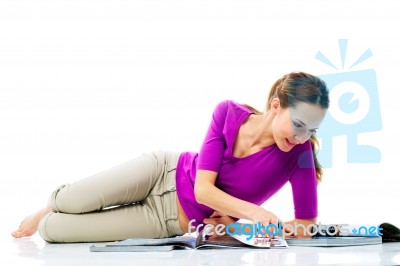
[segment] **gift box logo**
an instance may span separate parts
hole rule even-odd
[[[330,106],[328,112],[317,133],[317,137],[321,139],[321,149],[317,155],[323,167],[332,167],[332,156],[333,152],[332,137],[344,135],[347,137],[347,163],[379,163],[381,160],[381,154],[379,148],[372,146],[358,143],[358,134],[362,133],[378,131],[382,129],[382,125],[376,74],[375,70],[371,69],[351,71],[353,67],[361,63],[372,56],[371,50],[367,49],[350,67],[346,68],[346,55],[348,39],[340,39],[339,44],[342,66],[342,71],[330,74],[318,75],[326,82],[330,95]],[[325,64],[339,70],[324,54],[318,51],[315,58]]]

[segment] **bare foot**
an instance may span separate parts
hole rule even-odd
[[[16,238],[27,237],[33,235],[37,230],[40,221],[44,216],[52,211],[51,208],[47,207],[33,214],[26,217],[21,223],[19,227],[20,228],[13,232],[12,231],[11,235]]]

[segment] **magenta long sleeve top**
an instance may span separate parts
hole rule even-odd
[[[194,225],[203,223],[203,219],[208,217],[213,213],[212,209],[196,201],[194,193],[194,187],[196,176],[196,170],[200,169],[218,172],[216,187],[237,198],[259,205],[264,203],[288,182],[291,183],[294,207],[294,216],[298,219],[316,218],[318,213],[316,170],[314,166],[312,149],[310,141],[295,146],[288,152],[281,151],[276,144],[266,147],[259,151],[243,158],[237,158],[233,156],[233,146],[240,127],[253,111],[231,100],[227,100],[218,104],[213,112],[212,119],[199,153],[193,152],[183,152],[179,158],[176,171],[176,182],[178,199],[189,220],[195,219]]]

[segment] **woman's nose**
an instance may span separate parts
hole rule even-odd
[[[300,136],[296,135],[294,136],[295,140],[299,142],[299,144],[302,144],[306,142],[310,137],[311,136],[304,135]]]

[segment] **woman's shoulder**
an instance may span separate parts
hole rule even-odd
[[[240,112],[246,112],[250,113],[252,111],[244,105],[237,102],[233,100],[229,99],[221,101],[216,105],[215,110],[227,112],[227,111]]]
[[[306,153],[312,152],[312,146],[310,140],[307,140],[307,141],[301,144],[298,144],[294,146],[288,154],[289,154],[296,157],[301,154]]]
[[[301,168],[313,168],[314,166],[314,158],[311,141],[307,140],[305,143],[296,145],[290,152],[290,158],[294,161],[292,162],[296,164]]]

